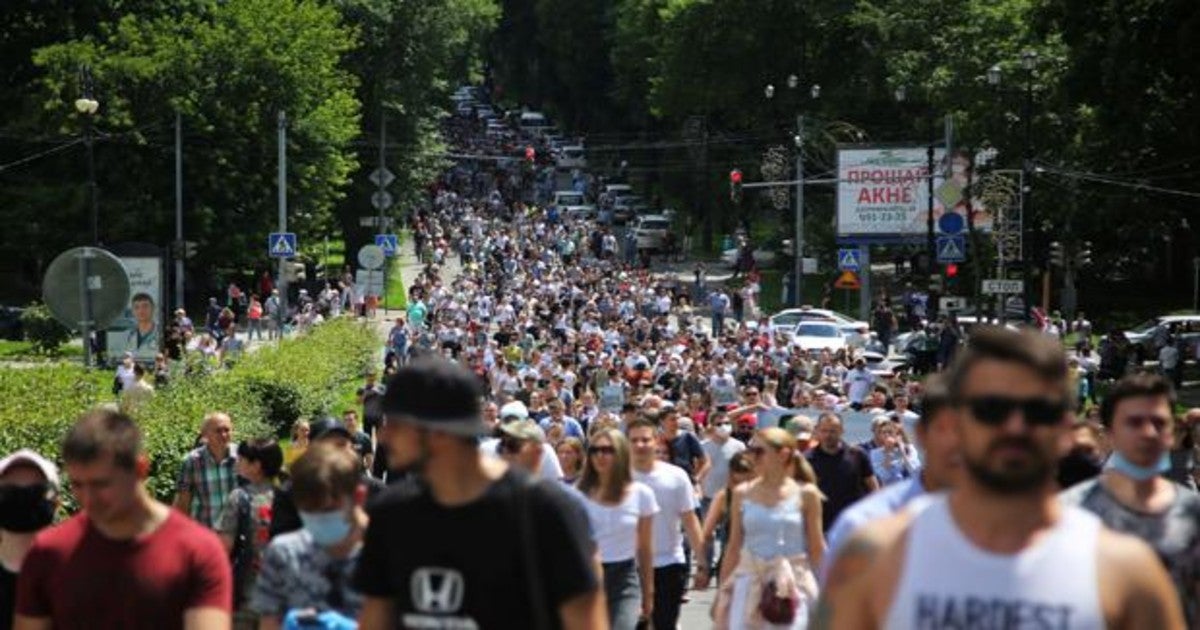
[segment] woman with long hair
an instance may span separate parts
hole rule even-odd
[[[817,586],[812,567],[820,566],[825,549],[822,527],[822,499],[813,470],[798,448],[795,438],[784,429],[770,428],[757,431],[748,449],[755,460],[758,477],[735,489],[730,509],[730,532],[728,550],[721,564],[720,579],[721,587],[714,616],[717,628],[807,628],[810,610],[817,597]]]
[[[706,550],[715,544],[714,537],[721,543],[721,550],[715,566],[719,567],[728,547],[730,510],[735,488],[755,478],[754,462],[750,454],[744,451],[735,454],[730,458],[728,480],[726,487],[721,489],[713,496],[711,505],[703,523],[701,538],[708,547],[699,551],[697,557],[707,559]],[[699,570],[706,572],[710,569],[702,566]]]
[[[310,423],[304,419],[298,419],[293,425],[291,431],[291,441],[284,450],[284,470],[289,469],[291,464],[299,458],[306,450],[309,444]]]
[[[910,478],[919,473],[921,466],[920,459],[916,449],[909,441],[901,424],[885,417],[876,432],[877,447],[869,451],[872,468],[881,486],[887,486]]]
[[[600,555],[610,623],[613,630],[633,630],[641,619],[649,619],[653,609],[654,591],[652,533],[652,518],[659,510],[653,491],[646,485],[633,480],[628,442],[620,430],[604,429],[595,433],[589,442],[586,462],[577,488],[587,497],[586,508]]]

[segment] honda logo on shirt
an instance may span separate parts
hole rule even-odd
[[[464,580],[461,573],[453,569],[434,567],[424,567],[416,570],[411,577],[411,594],[414,607],[422,613],[439,614],[456,612],[461,607],[465,590]]]

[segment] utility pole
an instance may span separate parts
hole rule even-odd
[[[286,113],[281,110],[278,115],[278,221],[278,232],[283,233],[287,232],[286,156],[286,138],[287,120]],[[289,263],[288,259],[281,257],[279,261],[277,286],[280,294],[280,314],[283,322],[287,320],[288,298],[287,271]],[[280,339],[283,339],[283,331],[281,326],[280,331]]]
[[[804,115],[797,115],[797,132],[796,183],[795,187],[796,199],[795,226],[794,231],[793,254],[794,264],[793,306],[798,307],[804,303],[803,292],[804,223],[805,214],[804,209]]]
[[[378,191],[381,197],[385,192],[385,186],[386,182],[382,175],[386,172],[386,111],[385,107],[381,101],[380,118],[379,171],[380,175]],[[383,285],[381,299],[385,315],[388,311],[387,296],[388,268],[392,258],[386,258],[383,270]],[[385,229],[384,214],[384,205],[378,204],[377,233],[382,234],[391,233]]]
[[[184,308],[185,304],[184,256],[186,255],[186,247],[183,234],[182,161],[182,132],[181,113],[176,110],[175,119],[175,239],[176,243],[175,262],[175,308]]]

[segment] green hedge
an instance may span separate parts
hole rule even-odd
[[[230,369],[210,375],[182,376],[137,410],[134,417],[142,427],[153,466],[148,486],[159,499],[169,499],[180,462],[195,442],[203,415],[212,410],[227,411],[234,420],[235,440],[283,433],[298,416],[333,412],[341,390],[353,380],[357,380],[373,358],[379,346],[373,327],[345,319],[323,324],[309,334],[255,350]],[[0,370],[0,455],[26,446],[57,460],[61,438],[78,415],[95,404],[113,401],[111,372],[87,372],[76,366],[62,365],[23,369]],[[73,496],[64,496],[67,510],[74,510]]]

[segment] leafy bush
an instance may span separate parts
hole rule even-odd
[[[23,312],[20,319],[26,339],[31,342],[35,351],[44,354],[56,352],[61,345],[71,340],[71,331],[54,318],[48,307],[40,303],[31,303]]]
[[[176,380],[138,408],[133,417],[141,427],[152,465],[148,487],[155,496],[166,501],[172,496],[180,462],[195,443],[203,416],[213,410],[227,411],[234,419],[235,441],[271,435],[301,416],[330,411],[347,384],[359,378],[378,345],[372,328],[348,320],[326,323],[310,334],[250,353],[234,368],[212,374],[181,374]],[[77,366],[61,365],[0,371],[0,456],[26,446],[59,461],[60,441],[77,417],[91,406],[115,400],[111,394],[112,372],[86,371]],[[70,493],[63,493],[64,506],[71,512],[77,507]]]
[[[286,435],[294,421],[300,417],[310,417],[337,412],[339,385],[358,379],[369,366],[379,343],[371,324],[363,324],[350,319],[335,319],[316,328],[308,336],[286,340],[276,346],[264,347],[245,357],[230,374],[235,375],[264,406],[265,419],[280,436]]]

